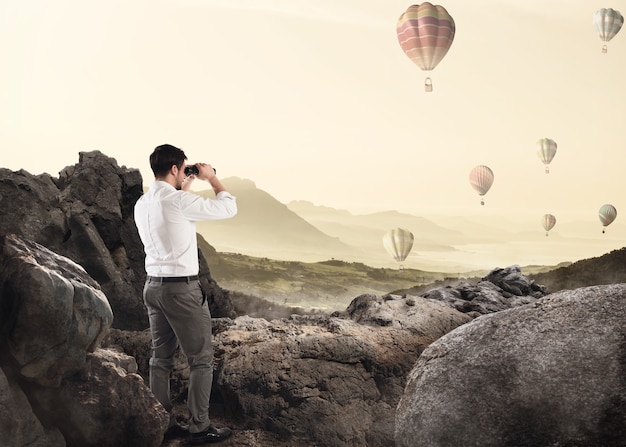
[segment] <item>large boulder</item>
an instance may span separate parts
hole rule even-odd
[[[133,358],[112,350],[98,349],[88,355],[88,360],[79,373],[65,379],[59,388],[38,387],[28,390],[40,413],[45,413],[47,420],[58,427],[63,434],[68,446],[85,447],[115,447],[122,446],[145,447],[157,447],[161,445],[164,433],[169,423],[169,414],[156,399],[137,372],[137,364]]]
[[[12,235],[0,236],[0,383],[0,445],[69,446],[78,447],[132,445],[150,447],[159,447],[170,417],[138,375],[136,361],[127,355],[99,348],[113,321],[111,307],[99,286],[82,267],[69,259],[58,255],[38,244]]]
[[[39,244],[20,239],[13,234],[0,237],[0,348],[8,354],[22,377],[46,386],[58,386],[63,378],[78,371],[85,362],[87,352],[93,351],[103,339],[113,320],[111,308],[99,286],[79,265],[68,259],[57,255]]]
[[[47,174],[33,175],[24,170],[14,172],[0,168],[0,206],[9,212],[2,213],[0,220],[0,234],[12,233],[41,244],[49,249],[78,263],[98,282],[109,300],[115,316],[113,327],[125,329],[140,330],[148,328],[148,320],[142,296],[145,277],[143,248],[135,226],[133,214],[134,205],[143,192],[142,178],[139,170],[118,166],[115,160],[97,151],[79,152],[79,162],[62,170],[56,179]],[[219,287],[211,277],[208,266],[200,251],[200,280],[208,295],[213,316],[235,317],[235,313],[227,292]]]
[[[598,286],[555,293],[528,305],[480,317],[438,339],[423,352],[410,374],[396,413],[395,438],[397,447],[515,446],[626,447],[626,344],[624,332],[626,325],[626,284]]]
[[[404,388],[406,376],[424,348],[443,333],[469,321],[469,317],[443,304],[419,298],[402,298],[388,299],[372,296],[364,296],[358,299],[359,316],[354,317],[366,324],[335,316],[295,316],[291,318],[271,321],[240,317],[228,324],[225,320],[216,326],[216,400],[227,416],[245,415],[247,425],[268,429],[288,438],[325,446],[368,445],[372,447],[393,445],[394,411]],[[385,315],[385,318],[369,317],[365,315]]]

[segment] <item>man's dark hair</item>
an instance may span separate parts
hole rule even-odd
[[[150,157],[150,162],[151,168],[155,176],[160,178],[165,177],[172,166],[176,165],[178,169],[181,169],[184,163],[187,158],[183,150],[169,144],[164,144],[156,147]]]

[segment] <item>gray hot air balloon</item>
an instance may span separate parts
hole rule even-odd
[[[602,233],[605,233],[606,227],[612,223],[615,219],[617,215],[616,209],[613,205],[609,204],[604,204],[599,210],[599,218],[603,226]]]
[[[412,248],[414,240],[414,236],[409,230],[401,228],[396,228],[388,231],[383,237],[383,245],[386,250],[396,261],[401,262],[405,260]]]
[[[549,164],[555,156],[557,149],[557,145],[555,141],[548,138],[543,138],[536,143],[537,150],[537,154],[545,166],[545,172],[549,174]]]
[[[546,232],[546,236],[548,236],[548,232],[554,227],[556,223],[556,219],[554,215],[550,214],[545,214],[542,219],[542,225]]]
[[[624,22],[624,19],[620,12],[611,8],[602,8],[597,10],[593,18],[593,23],[596,31],[603,42],[605,42],[602,48],[603,53],[607,53],[607,44],[620,30]]]

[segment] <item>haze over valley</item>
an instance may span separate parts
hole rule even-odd
[[[219,251],[287,261],[316,262],[334,259],[349,262],[360,262],[370,266],[382,268],[408,268],[436,272],[460,273],[479,270],[484,270],[516,264],[554,266],[558,264],[599,256],[624,246],[626,226],[617,221],[610,225],[604,234],[597,216],[593,215],[558,222],[547,237],[539,216],[520,213],[512,215],[499,215],[487,205],[480,207],[474,215],[457,216],[428,214],[420,216],[389,210],[366,214],[358,214],[305,201],[294,201],[284,204],[256,186],[252,180],[230,177],[222,181],[237,198],[240,213],[232,219],[221,221],[198,222],[198,231]],[[412,251],[403,263],[396,262],[384,249],[382,239],[385,232],[396,227],[406,228],[414,234],[415,240]],[[206,196],[212,196],[212,190],[198,192]]]

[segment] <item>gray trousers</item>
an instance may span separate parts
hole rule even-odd
[[[151,391],[171,416],[171,426],[175,421],[171,412],[172,408],[170,396],[170,377],[174,367],[174,355],[179,342],[182,349],[187,358],[190,368],[188,396],[188,407],[190,416],[189,431],[195,433],[205,430],[209,425],[209,404],[213,375],[213,354],[211,324],[211,317],[199,281],[165,283],[147,280],[144,287],[143,298],[148,311],[152,341],[153,352],[149,364],[150,386]]]

